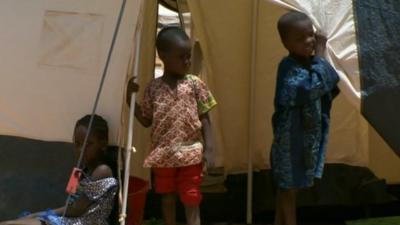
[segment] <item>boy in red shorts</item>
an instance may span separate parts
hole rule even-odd
[[[199,205],[202,197],[199,187],[202,181],[203,154],[212,154],[214,145],[208,112],[216,105],[216,101],[204,83],[196,76],[187,74],[191,64],[191,44],[189,38],[183,30],[177,27],[168,27],[159,32],[156,42],[157,51],[164,64],[164,73],[162,77],[152,80],[146,89],[141,105],[135,104],[135,116],[144,127],[151,127],[152,150],[145,160],[144,167],[151,167],[155,180],[155,191],[162,195],[162,209],[165,225],[175,225],[175,199],[177,194],[185,207],[186,218],[189,225],[200,225]]]

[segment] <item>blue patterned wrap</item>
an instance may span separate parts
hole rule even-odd
[[[293,58],[289,56],[283,59],[279,64],[275,94],[275,111],[272,118],[272,122],[274,138],[271,149],[271,163],[274,179],[278,187],[282,189],[303,188],[312,186],[315,178],[320,178],[322,177],[330,120],[330,111],[333,98],[339,93],[337,85],[339,78],[336,72],[333,68],[327,61],[320,57],[314,56],[311,60],[311,66],[307,68],[300,64]]]

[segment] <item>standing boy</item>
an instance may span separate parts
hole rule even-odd
[[[289,12],[281,17],[278,22],[278,30],[283,44],[290,54],[280,62],[278,70],[274,105],[275,111],[272,120],[274,137],[271,152],[271,165],[275,183],[278,189],[276,204],[276,210],[275,225],[296,225],[296,190],[303,188],[311,187],[315,178],[321,178],[323,170],[328,133],[329,125],[331,104],[334,97],[338,94],[337,83],[339,79],[337,73],[327,61],[322,58],[326,44],[326,38],[320,35],[315,34],[311,20],[305,14],[298,12]]]
[[[152,150],[145,160],[144,167],[151,167],[155,181],[155,191],[162,195],[162,209],[165,225],[175,225],[176,195],[178,195],[185,208],[186,217],[188,225],[200,225],[199,205],[202,197],[199,187],[202,181],[203,154],[213,154],[214,142],[208,112],[216,105],[216,101],[204,83],[196,76],[187,74],[191,64],[191,44],[189,38],[183,30],[177,27],[168,27],[160,31],[157,37],[156,45],[159,56],[164,65],[164,73],[162,77],[152,80],[145,92],[141,105],[135,104],[135,116],[144,127],[151,127]]]

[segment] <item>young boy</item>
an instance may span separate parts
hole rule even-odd
[[[162,195],[162,209],[165,225],[175,225],[175,194],[178,194],[185,207],[186,218],[189,225],[200,225],[199,205],[202,197],[199,186],[202,181],[203,142],[204,144],[204,154],[212,154],[214,145],[208,112],[216,105],[216,101],[204,83],[196,76],[187,74],[191,64],[191,44],[189,38],[183,30],[177,27],[168,27],[160,31],[157,37],[156,45],[159,56],[164,65],[164,73],[162,77],[152,80],[145,92],[141,105],[135,104],[135,116],[145,128],[151,126],[152,151],[145,160],[144,166],[151,167],[155,181],[155,191]]]
[[[274,180],[278,188],[276,203],[276,212],[275,225],[296,225],[296,189],[311,187],[315,178],[322,178],[326,146],[328,134],[331,103],[333,99],[338,93],[336,85],[339,79],[337,74],[331,65],[322,58],[326,44],[326,38],[319,34],[315,34],[311,20],[305,14],[298,12],[289,12],[281,17],[278,22],[278,29],[282,43],[289,53],[279,64],[274,105],[275,110],[272,120],[274,137],[271,152],[271,163]]]

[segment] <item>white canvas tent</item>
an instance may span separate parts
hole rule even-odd
[[[121,2],[98,0],[87,1],[43,0],[34,2],[17,0],[3,0],[0,4],[0,43],[1,47],[0,58],[0,130],[1,134],[56,141],[70,141],[74,123],[79,116],[90,113]],[[180,0],[191,13],[195,39],[199,41],[204,58],[204,66],[201,75],[215,95],[219,104],[211,113],[217,142],[217,164],[225,167],[227,173],[242,173],[247,171],[251,161],[253,170],[269,168],[269,149],[272,137],[271,123],[276,65],[285,53],[280,43],[275,26],[277,20],[286,10],[266,0],[227,0],[223,1],[207,0]],[[111,125],[111,143],[125,144],[122,135],[126,130],[121,128],[127,121],[127,108],[124,102],[124,87],[134,63],[136,26],[141,28],[141,42],[138,63],[139,84],[143,87],[153,78],[155,49],[154,44],[157,20],[157,0],[128,0],[117,43],[101,98],[98,113],[104,115]],[[343,72],[342,79],[348,78],[347,88],[342,85],[342,93],[335,102],[332,118],[332,126],[327,159],[327,163],[340,163],[369,167],[378,177],[385,178],[390,183],[399,183],[400,161],[383,141],[361,116],[356,102],[357,78]],[[148,170],[142,169],[142,162],[149,145],[149,131],[135,125],[134,144],[138,151],[134,156],[131,166],[131,174],[148,179]],[[286,6],[294,7],[303,6],[302,10],[308,10],[304,1],[285,1]],[[330,44],[334,44],[336,31],[332,31]],[[337,62],[348,62],[340,57]]]

